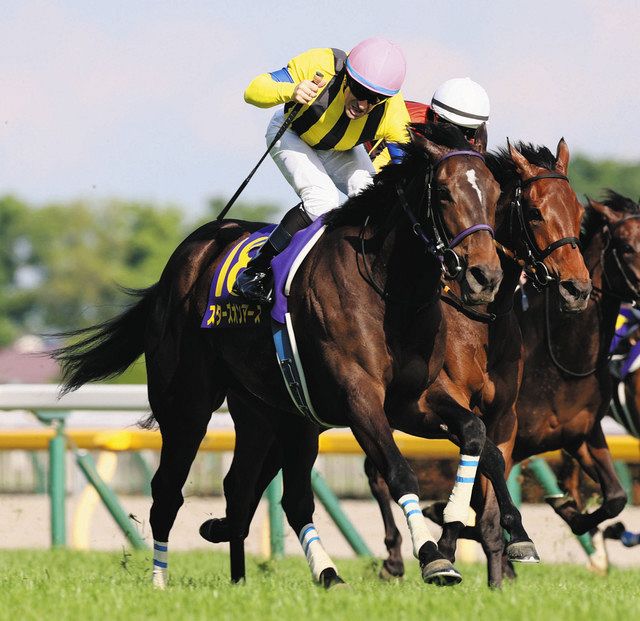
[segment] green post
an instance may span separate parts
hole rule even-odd
[[[144,541],[139,534],[136,528],[125,511],[120,504],[115,494],[99,475],[97,471],[92,457],[86,450],[75,450],[75,457],[78,465],[89,482],[95,489],[99,495],[103,503],[133,547],[137,549],[146,549],[147,547]]]
[[[521,466],[519,463],[513,465],[507,481],[508,490],[515,506],[520,507],[522,500],[522,495],[520,479],[521,473]]]
[[[628,499],[627,504],[630,507],[633,503],[633,480],[627,464],[623,461],[617,460],[614,463],[614,469],[626,494]]]
[[[313,468],[311,477],[312,485],[315,494],[327,511],[351,547],[358,556],[374,556],[340,506],[339,501],[322,476]]]
[[[49,444],[49,484],[50,506],[51,541],[52,547],[64,547],[66,543],[66,522],[65,511],[66,489],[65,459],[66,453],[65,420],[68,413],[55,411],[39,411],[34,414],[43,423],[51,426],[55,433]]]
[[[266,489],[266,494],[268,502],[268,510],[270,530],[270,536],[271,558],[282,558],[284,555],[284,539],[283,512],[281,504],[283,484],[282,481],[282,472],[279,471]]]
[[[541,458],[533,457],[528,461],[528,467],[534,475],[544,490],[546,497],[562,497],[564,494],[558,485],[556,477],[552,470],[545,460]],[[589,557],[595,552],[591,536],[587,533],[575,536]]]

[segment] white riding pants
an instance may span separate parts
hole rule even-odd
[[[355,195],[370,184],[376,172],[363,144],[347,151],[327,150],[315,150],[304,142],[293,130],[287,129],[282,137],[271,150],[271,156],[286,179],[300,198],[309,217],[313,220],[340,204],[340,192],[350,197]],[[284,122],[284,113],[281,107],[273,116],[266,131],[266,140],[269,145]]]

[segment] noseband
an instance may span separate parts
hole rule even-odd
[[[546,179],[557,179],[569,182],[567,176],[552,171],[546,174],[534,176],[517,184],[511,210],[512,228],[514,213],[517,217],[523,237],[523,241],[526,251],[526,255],[523,260],[523,267],[525,272],[536,286],[545,286],[554,280],[549,271],[544,261],[552,252],[564,245],[571,244],[572,248],[580,248],[580,240],[575,237],[565,237],[553,242],[543,249],[538,247],[532,230],[523,212],[522,195],[523,190],[535,182]]]
[[[464,273],[465,265],[464,259],[455,252],[454,248],[460,244],[464,239],[474,233],[481,231],[488,231],[494,239],[494,229],[488,224],[476,224],[466,229],[454,236],[450,235],[442,217],[442,209],[434,209],[433,193],[436,187],[435,176],[440,165],[450,158],[458,156],[468,156],[480,158],[484,163],[484,156],[479,152],[472,150],[456,150],[448,153],[428,167],[422,196],[420,200],[420,205],[425,204],[426,219],[430,229],[431,236],[426,233],[409,206],[402,187],[397,184],[396,189],[402,206],[412,224],[413,231],[425,244],[431,253],[435,255],[441,262],[444,277],[450,279],[461,279]]]

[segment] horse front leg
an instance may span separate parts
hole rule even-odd
[[[438,546],[419,507],[417,478],[396,445],[382,405],[382,398],[376,403],[366,399],[376,394],[375,386],[367,391],[363,382],[350,393],[352,397],[349,407],[351,428],[361,447],[385,479],[392,497],[401,507],[405,515],[412,540],[414,556],[419,560],[423,580],[427,583],[442,586],[457,584],[463,579],[451,562],[439,551]]]
[[[388,558],[384,560],[378,576],[385,580],[400,578],[404,575],[404,564],[401,549],[402,538],[395,521],[391,508],[392,498],[386,483],[369,457],[365,457],[364,467],[372,494],[378,503],[382,517],[385,530],[385,537],[384,541],[388,552]]]

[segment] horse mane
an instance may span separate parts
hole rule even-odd
[[[384,166],[373,179],[373,183],[357,195],[348,199],[343,205],[329,212],[325,217],[325,224],[330,228],[346,225],[362,225],[368,216],[369,222],[375,232],[385,226],[390,214],[397,204],[396,186],[398,182],[413,178],[419,174],[423,174],[430,160],[429,155],[418,145],[412,142],[399,145],[405,154],[401,163]],[[418,133],[436,144],[456,150],[464,150],[473,148],[458,127],[449,124],[411,123],[409,127],[411,131]]]
[[[620,194],[611,189],[607,189],[601,202],[610,209],[620,214],[635,215],[640,214],[640,204],[627,197]],[[581,242],[584,246],[591,240],[595,233],[604,226],[605,221],[601,214],[587,204],[581,225]]]
[[[519,178],[515,163],[512,159],[507,147],[502,147],[494,151],[486,154],[485,161],[491,172],[502,188],[506,187],[509,183]],[[550,171],[554,171],[557,163],[556,158],[547,147],[526,143],[520,141],[515,144],[515,148],[532,164]]]

